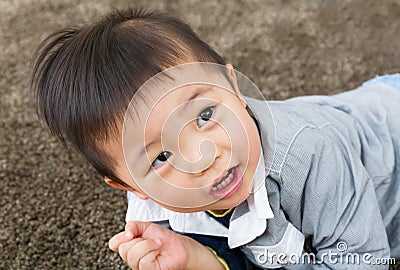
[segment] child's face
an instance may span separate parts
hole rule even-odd
[[[117,174],[139,198],[145,199],[149,197],[170,210],[181,212],[226,209],[236,206],[247,198],[251,189],[253,178],[260,156],[260,141],[256,125],[246,109],[246,105],[237,88],[233,68],[230,77],[235,87],[231,90],[232,86],[219,74],[207,74],[207,81],[212,81],[213,85],[201,83],[180,86],[170,91],[156,91],[158,94],[149,94],[143,100],[139,96],[135,106],[135,112],[125,119],[122,145],[115,143],[111,145],[118,167]],[[111,180],[105,180],[110,184],[116,186]],[[215,80],[209,78],[215,75]],[[215,81],[221,82],[215,85]]]

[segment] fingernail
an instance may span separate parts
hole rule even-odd
[[[126,239],[131,239],[133,237],[133,233],[130,231],[126,231],[125,234],[124,233]]]

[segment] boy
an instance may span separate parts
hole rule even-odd
[[[242,97],[240,92],[246,84],[246,91],[252,86],[194,33],[187,24],[159,12],[122,11],[113,13],[103,20],[89,27],[64,29],[48,37],[40,47],[32,77],[32,87],[35,92],[38,110],[54,134],[80,151],[111,186],[129,191],[129,204],[126,230],[110,239],[110,248],[115,251],[134,269],[243,269],[255,267],[268,268],[286,267],[296,269],[303,267],[346,269],[386,269],[389,257],[400,258],[400,193],[399,158],[400,125],[397,115],[400,109],[400,90],[393,84],[400,81],[398,76],[382,77],[392,81],[384,83],[371,83],[357,90],[330,97],[304,97],[278,102],[266,102]],[[309,258],[304,262],[295,259],[303,257]]]

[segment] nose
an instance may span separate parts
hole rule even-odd
[[[206,132],[199,132],[191,127],[187,125],[180,133],[178,137],[178,151],[175,155],[174,160],[176,168],[186,173],[196,174],[204,171],[208,169],[212,164],[216,158],[218,146],[216,141],[212,137],[210,133]]]

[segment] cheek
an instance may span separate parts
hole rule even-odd
[[[135,179],[139,179],[140,175],[135,170],[135,174],[133,171],[135,169],[131,168],[131,170],[129,170],[125,162],[120,162],[120,163],[117,170],[117,174],[123,182],[124,182],[134,189],[138,191],[142,191],[137,181],[133,180],[135,176]]]
[[[250,158],[252,158],[256,157],[257,161],[258,161],[261,149],[261,143],[258,131],[256,128],[257,127],[252,126],[250,130],[248,131],[249,141],[249,152]]]
[[[134,190],[139,192],[144,193],[143,189],[142,189],[140,184],[134,180],[133,179],[131,176],[128,181],[123,180],[128,183],[128,185],[134,189]]]
[[[233,153],[238,154],[244,159],[250,159],[252,155],[258,155],[257,146],[259,149],[259,139],[257,129],[252,120],[249,116],[242,114],[236,117],[232,117],[228,122],[227,128],[228,126],[227,132],[229,133],[229,137],[231,145],[231,149]],[[244,160],[241,161],[244,162]]]
[[[234,134],[236,148],[233,149],[235,154],[241,163],[243,172],[245,175],[246,181],[244,190],[248,191],[248,188],[252,180],[259,161],[261,146],[259,135],[257,128],[250,116],[244,115],[244,119],[242,119],[243,126]],[[244,193],[247,193],[242,195],[246,197],[248,192]]]
[[[190,189],[199,188],[200,185],[201,187],[201,182],[197,181],[193,181],[195,180],[193,176],[189,173],[185,173],[179,169],[173,168],[173,166],[169,166],[168,170],[169,171],[165,173],[161,173],[158,175],[153,175],[154,181],[155,183],[164,182],[168,183],[173,186],[179,187],[185,189]]]

